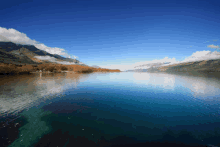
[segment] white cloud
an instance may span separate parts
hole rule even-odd
[[[159,63],[163,63],[167,62],[176,63],[177,62],[175,58],[170,58],[166,57],[162,59],[156,59],[151,61],[137,62],[133,65],[140,66],[138,65],[148,64]]]
[[[61,48],[53,47],[49,47],[43,44],[38,42],[35,40],[30,39],[27,35],[16,30],[11,28],[9,29],[1,27],[0,28],[0,41],[9,41],[15,43],[22,44],[26,44],[33,45],[37,48],[45,51],[51,54],[55,54],[62,55],[66,57],[72,57],[67,53],[66,53],[65,49]],[[78,58],[77,56],[73,56],[74,58]]]
[[[58,61],[56,59],[56,58],[48,56],[35,56],[35,58],[42,60],[48,60],[52,62]]]
[[[216,51],[212,52],[211,51],[207,51],[203,50],[205,51],[200,51],[194,52],[191,56],[187,57],[182,61],[171,62],[170,64],[161,65],[164,66],[170,65],[174,64],[181,63],[193,62],[205,60],[218,59],[220,59],[220,53]]]
[[[64,61],[57,61],[57,59],[53,57],[47,56],[35,56],[35,58],[42,60],[50,61],[51,62],[55,62],[60,64],[71,65],[76,63]]]
[[[175,58],[170,58],[166,57],[163,59],[156,59],[151,61],[147,61],[137,62],[133,64],[129,65],[128,64],[126,65],[127,64],[114,65],[104,66],[100,66],[101,68],[116,69],[120,69],[122,71],[130,70],[139,69],[146,69],[151,67],[149,66],[136,67],[138,66],[147,64],[162,63],[170,62],[170,63],[174,64],[178,62]]]
[[[159,65],[163,63],[170,62],[169,64],[165,64],[160,66],[165,66],[175,64],[188,62],[192,62],[206,60],[216,59],[220,59],[220,53],[216,51],[213,52],[209,51],[196,51],[198,52],[194,52],[191,56],[187,57],[182,61],[178,61],[174,58],[170,58],[166,57],[162,59],[156,59],[151,61],[137,62],[133,64],[129,65],[122,64],[120,65],[102,66],[99,66],[103,68],[116,69],[120,69],[122,71],[128,70],[141,69],[147,69],[151,67],[151,66],[156,64]],[[146,66],[141,66],[144,65]],[[138,66],[140,67],[135,67]]]
[[[76,63],[63,61],[61,62],[57,61],[57,63],[62,64],[68,65],[72,65]]]
[[[34,40],[32,40],[28,37],[27,36],[27,35],[16,30],[11,28],[12,29],[8,29],[0,27],[0,40],[3,41],[10,41],[16,43],[25,44],[29,44],[34,45],[32,44],[37,44],[38,42]]]
[[[181,62],[191,62],[198,61],[207,60],[216,59],[220,59],[220,53],[216,51],[213,52],[209,51],[198,51],[194,53],[190,56],[186,58]]]
[[[73,56],[74,59],[78,59],[80,57],[76,56]]]
[[[220,48],[220,46],[216,45],[212,45],[214,44],[206,46],[209,48],[218,49]]]
[[[74,56],[70,55],[65,56],[68,58],[78,59],[79,57],[72,55]]]

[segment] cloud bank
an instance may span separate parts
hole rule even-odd
[[[35,58],[42,60],[44,60],[57,63],[59,64],[72,65],[76,63],[64,61],[58,61],[56,58],[48,56],[35,56]]]
[[[164,66],[175,64],[182,63],[193,62],[205,60],[220,59],[220,53],[216,51],[212,52],[211,51],[207,51],[203,50],[205,51],[200,51],[194,52],[191,56],[187,57],[182,61],[176,61],[176,60],[174,57],[173,60],[168,64],[161,65]],[[170,59],[166,57],[163,59],[159,61],[164,61],[166,59]]]
[[[212,52],[210,51],[198,51],[194,53],[190,56],[186,58],[181,62],[192,62],[206,60],[216,59],[220,59],[220,53],[216,51]]]
[[[66,49],[54,47],[49,47],[45,45],[42,43],[40,43],[35,40],[30,39],[27,35],[23,33],[11,28],[9,29],[1,27],[0,28],[0,41],[9,42],[11,42],[19,44],[24,44],[33,45],[37,48],[41,50],[43,50],[51,54],[55,54],[62,55],[68,58],[75,58],[73,59],[79,58],[76,56],[71,56],[64,50]]]
[[[33,56],[36,58],[42,60],[44,60],[57,63],[60,64],[70,65],[74,65],[75,63],[73,62],[62,61],[58,61],[56,58],[48,56]],[[81,62],[80,62],[78,63],[76,64],[85,64]]]

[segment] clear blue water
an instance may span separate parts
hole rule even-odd
[[[204,145],[211,144],[216,146],[220,146],[220,81],[216,78],[184,76],[160,73],[135,73],[124,72],[120,73],[107,73],[77,74],[73,73],[53,74],[40,74],[16,77],[16,76],[1,77],[2,81],[0,89],[0,96],[1,126],[0,135],[3,146],[71,146],[82,143],[88,143],[91,145],[109,146],[123,144],[159,142],[182,143],[187,145],[196,144]]]

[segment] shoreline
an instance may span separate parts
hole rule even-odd
[[[0,75],[24,75],[35,74],[40,73],[47,74],[62,73],[70,73],[83,74],[98,73],[112,73],[116,71],[98,71],[88,72],[84,72],[78,71],[80,72],[72,71],[58,71],[54,72],[46,71],[29,71],[31,72],[28,71],[26,72],[12,73],[0,73]],[[116,72],[118,72],[117,70]]]
[[[34,71],[29,73],[66,73],[71,71],[67,71],[55,72],[45,71],[41,72],[43,71]],[[74,72],[73,70],[72,72]]]
[[[65,73],[73,71],[73,72],[78,73],[85,73],[102,72],[121,72],[120,70],[116,70],[99,68],[94,68],[85,66],[77,65],[70,65],[54,64],[50,64],[32,65],[21,65],[11,64],[1,63],[0,66],[0,75],[16,75],[36,73]]]

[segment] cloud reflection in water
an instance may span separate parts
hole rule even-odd
[[[1,112],[0,116],[3,116],[7,114],[15,114],[25,109],[34,105],[38,105],[39,103],[52,98],[55,96],[62,96],[62,93],[66,90],[72,88],[77,88],[77,86],[81,81],[86,80],[87,75],[82,75],[69,72],[68,73],[52,74],[43,74],[29,75],[16,77],[12,77],[4,78],[4,79],[1,86],[0,84],[0,112]]]

